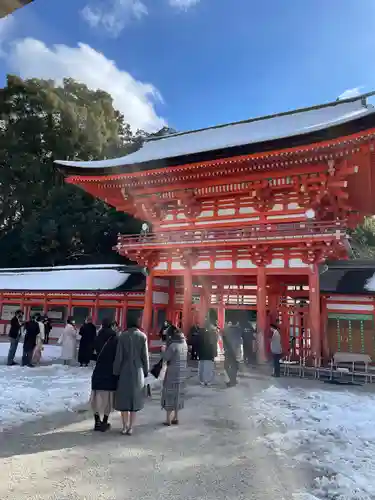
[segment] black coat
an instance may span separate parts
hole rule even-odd
[[[38,335],[40,332],[39,324],[35,321],[28,321],[25,325],[25,329],[26,333],[25,335],[23,349],[26,351],[30,351],[34,349],[36,345],[36,339]]]
[[[113,366],[116,354],[118,337],[115,332],[110,328],[102,328],[95,340],[95,350],[97,354],[97,360],[95,368],[92,375],[92,391],[116,391],[118,379],[113,373]]]
[[[217,355],[217,337],[215,332],[211,330],[207,329],[201,329],[200,333],[198,337],[198,343],[197,348],[199,360],[205,361],[212,361]]]
[[[11,321],[10,326],[9,337],[13,339],[15,339],[19,338],[21,329],[21,324],[19,320],[16,316],[14,316]]]
[[[85,323],[80,329],[79,334],[81,337],[78,354],[78,362],[81,364],[88,364],[91,360],[93,356],[95,342],[96,336],[96,326],[92,323]]]

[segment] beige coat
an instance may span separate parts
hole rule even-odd
[[[62,334],[59,339],[58,343],[62,346],[61,359],[65,361],[70,361],[75,359],[76,355],[77,339],[77,335],[75,327],[71,324],[67,324]]]

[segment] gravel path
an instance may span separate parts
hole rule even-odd
[[[127,499],[178,500],[182,499],[229,500],[254,499],[258,500],[291,499],[293,494],[303,489],[311,479],[309,471],[297,470],[282,462],[257,440],[268,430],[253,426],[250,412],[241,406],[243,396],[256,398],[260,391],[271,383],[269,377],[255,373],[243,379],[237,388],[225,390],[222,377],[212,389],[198,386],[191,380],[186,408],[181,415],[181,426],[168,428],[160,425],[163,417],[156,394],[139,417],[139,426],[131,438],[119,435],[120,422],[117,416],[112,418],[113,430],[107,434],[93,433],[90,412],[82,410],[72,413],[59,414],[0,434],[0,499],[5,500],[45,500],[49,499],[68,500],[123,500]]]

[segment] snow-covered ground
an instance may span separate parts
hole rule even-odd
[[[0,432],[6,428],[57,412],[67,410],[72,410],[78,406],[89,401],[91,375],[92,371],[90,368],[66,367],[59,365],[32,368],[16,366],[12,367],[0,366]]]
[[[318,472],[311,492],[301,494],[300,499],[373,500],[375,496],[375,395],[353,391],[287,389],[271,387],[261,393],[256,401],[251,402],[255,422],[269,429],[268,423],[276,430],[267,435],[264,439],[275,451],[299,462],[308,463]],[[273,425],[277,423],[277,430]]]
[[[45,345],[44,350],[42,354],[42,360],[46,362],[52,362],[60,358],[61,351],[61,347],[58,345]],[[9,342],[0,342],[0,364],[5,363],[8,354],[9,348]],[[18,363],[20,361],[22,356],[23,344],[19,343],[15,359]]]

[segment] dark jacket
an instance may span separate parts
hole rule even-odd
[[[203,361],[207,360],[208,361],[213,361],[217,355],[217,340],[216,333],[209,329],[201,329],[200,333],[198,337],[198,344],[197,348],[199,360]]]
[[[115,332],[110,328],[102,328],[95,340],[95,350],[97,354],[97,360],[95,368],[92,375],[92,391],[115,391],[117,388],[118,377],[113,374],[113,366],[116,354],[118,338]]]
[[[197,346],[199,341],[199,338],[201,334],[201,329],[199,326],[195,325],[193,325],[190,330],[189,333],[187,340],[188,345],[195,346]]]
[[[26,332],[24,340],[24,347],[23,345],[24,350],[29,351],[33,350],[36,345],[36,340],[37,336],[40,332],[39,324],[35,321],[34,321],[29,320],[25,325],[25,330]]]
[[[81,337],[79,347],[78,358],[78,362],[82,364],[88,364],[93,357],[94,348],[96,336],[96,326],[92,323],[86,323],[81,326],[79,333]]]
[[[21,329],[21,325],[19,320],[15,315],[11,320],[10,326],[9,337],[13,339],[15,339],[19,338]]]

